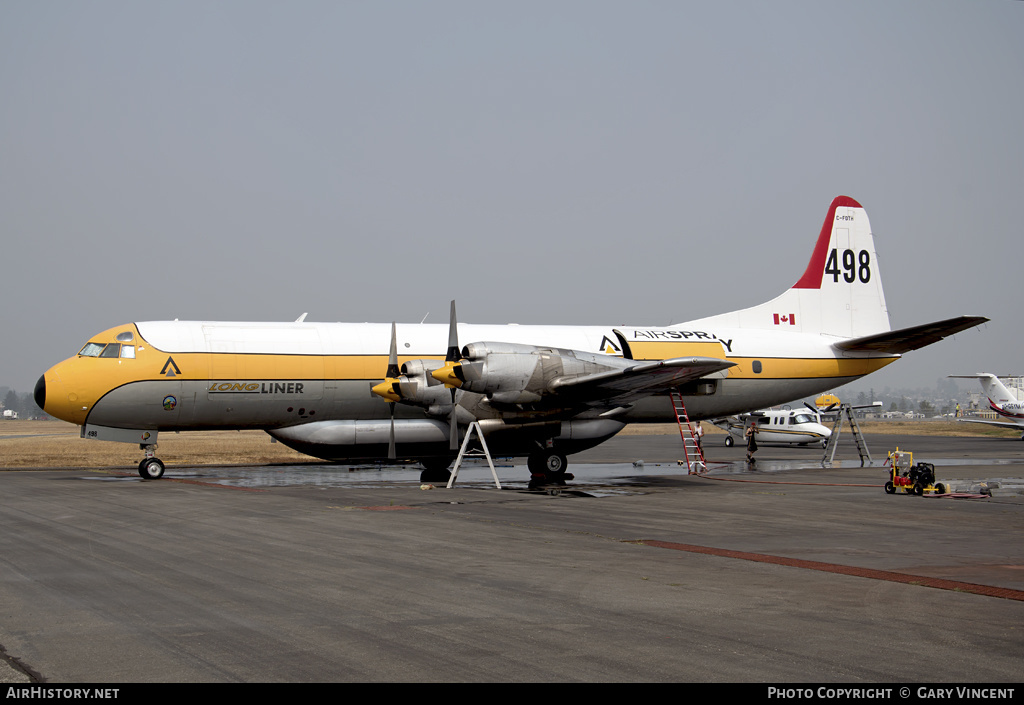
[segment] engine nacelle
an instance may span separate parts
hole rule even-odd
[[[382,383],[373,387],[371,391],[389,401],[429,408],[431,414],[444,415],[451,409],[451,393],[445,386],[430,374],[445,364],[441,361],[426,359],[409,360],[401,366],[401,374],[397,377],[385,379]]]
[[[551,392],[551,383],[556,379],[600,372],[616,366],[608,356],[571,350],[506,343],[478,342],[466,345],[462,351],[464,359],[434,373],[436,379],[470,392],[486,395],[491,401],[501,404],[526,404],[539,402]]]
[[[405,362],[401,367],[401,374],[412,380],[425,382],[425,385],[433,386],[440,383],[431,376],[431,372],[444,366],[444,361],[429,359],[416,359]]]
[[[451,392],[441,383],[432,376],[432,372],[444,366],[444,361],[428,359],[416,359],[404,363],[401,368],[403,377],[416,386],[409,395],[403,395],[402,402],[428,408],[428,412],[432,415],[446,415],[451,410]]]

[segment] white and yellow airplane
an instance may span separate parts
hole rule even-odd
[[[821,447],[825,447],[832,432],[830,428],[822,424],[818,413],[807,409],[764,409],[748,413],[713,420],[712,423],[727,432],[723,443],[731,448],[737,440],[743,442],[745,430],[751,423],[755,424],[757,432],[757,441],[759,445],[792,445],[807,446],[813,443]]]
[[[493,453],[528,458],[531,471],[556,476],[566,469],[566,456],[610,439],[628,423],[674,421],[670,390],[680,391],[691,419],[718,418],[811,396],[874,372],[909,352],[989,319],[967,316],[891,331],[870,224],[862,206],[850,197],[837,197],[831,204],[805,272],[791,288],[769,302],[743,310],[665,327],[638,326],[470,325],[452,320],[450,325],[286,322],[276,323],[163,321],[123,324],[93,336],[78,354],[50,368],[36,384],[35,401],[49,414],[81,426],[84,438],[139,443],[146,456],[138,465],[142,478],[159,478],[165,469],[155,452],[159,432],[216,429],[262,429],[281,442],[305,454],[333,461],[401,459],[422,461],[428,472],[442,472],[455,457],[460,433],[477,420]]]
[[[757,432],[757,441],[759,445],[789,445],[808,446],[814,443],[825,449],[832,434],[832,429],[822,423],[822,415],[840,409],[840,400],[833,395],[828,395],[829,402],[824,406],[812,406],[805,402],[803,409],[792,409],[787,406],[780,409],[773,408],[712,420],[713,424],[726,431],[725,446],[732,447],[737,439],[744,440],[745,429],[752,423],[756,425]],[[878,401],[868,405],[851,405],[851,409],[881,408],[882,402]],[[820,404],[825,397],[819,397],[816,403]]]
[[[1021,440],[1024,440],[1024,402],[1019,401],[1015,395],[992,373],[977,373],[972,375],[949,375],[953,378],[978,379],[989,402],[990,409],[1000,416],[1011,420],[1002,422],[993,420],[968,418],[960,417],[958,421],[983,424],[1008,428],[1015,428],[1022,431]]]

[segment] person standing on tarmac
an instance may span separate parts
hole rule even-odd
[[[747,444],[747,462],[752,464],[756,461],[753,456],[758,448],[756,441],[756,436],[757,432],[756,423],[752,421],[745,431],[745,436]]]

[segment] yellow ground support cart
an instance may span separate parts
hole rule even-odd
[[[920,496],[926,493],[933,494],[947,494],[947,487],[941,483],[935,484],[934,464],[926,463],[913,464],[913,452],[901,451],[897,446],[896,450],[888,453],[887,461],[889,466],[889,479],[885,485],[885,492],[891,494],[897,493],[912,494]]]

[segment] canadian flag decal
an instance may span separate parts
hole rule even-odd
[[[787,315],[781,315],[775,312],[774,317],[774,321],[775,325],[778,325],[787,323],[790,325],[795,325],[795,314],[791,313]]]

